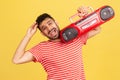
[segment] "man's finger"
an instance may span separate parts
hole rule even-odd
[[[34,23],[33,23],[32,27],[33,29],[37,27],[38,26],[36,22]]]

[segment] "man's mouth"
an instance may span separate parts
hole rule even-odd
[[[57,31],[56,32],[56,28],[52,28],[48,33],[50,36],[54,37],[55,36]]]

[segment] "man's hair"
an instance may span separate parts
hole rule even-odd
[[[36,21],[38,25],[39,30],[40,30],[39,26],[42,22],[43,21],[47,18],[50,18],[54,20],[54,18],[50,15],[46,13],[45,13],[41,14],[41,15],[37,17]]]

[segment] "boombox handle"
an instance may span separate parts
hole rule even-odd
[[[72,24],[74,22],[73,19],[74,18],[79,15],[79,13],[75,13],[77,14],[72,15],[69,19]],[[90,12],[89,13],[94,11],[94,9],[93,8],[89,6],[88,9],[89,7]],[[83,15],[83,17],[84,17],[84,16]],[[82,17],[81,16],[81,18],[82,18]]]

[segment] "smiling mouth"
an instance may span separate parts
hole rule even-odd
[[[50,35],[56,33],[56,28],[52,28],[48,33]]]

